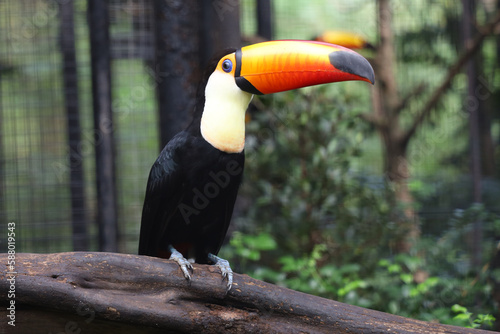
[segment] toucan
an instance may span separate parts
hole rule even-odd
[[[227,232],[244,169],[245,123],[246,110],[254,94],[269,94],[314,85],[340,81],[357,80],[374,83],[374,72],[368,61],[354,51],[338,46],[321,42],[292,40],[281,40],[264,42],[225,51],[214,59],[209,65],[198,90],[193,119],[187,128],[173,137],[163,149],[151,169],[147,183],[140,231],[139,254],[170,259],[177,262],[185,278],[190,281],[194,270],[189,258],[200,264],[212,264],[220,268],[223,280],[227,279],[226,292],[232,287],[233,274],[228,261],[217,256]]]
[[[316,41],[320,41],[329,43],[343,46],[352,49],[374,49],[374,46],[368,42],[365,38],[360,35],[351,32],[345,31],[327,30],[320,34],[312,38],[312,39]]]

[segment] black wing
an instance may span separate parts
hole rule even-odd
[[[242,179],[244,165],[245,159],[244,153],[239,154],[232,154],[233,158],[237,163],[240,168],[240,171],[237,175],[233,176],[234,178],[231,182],[231,186],[229,186],[224,205],[223,212],[224,221],[222,230],[216,243],[214,244],[215,248],[209,251],[213,254],[217,255],[221,247],[224,242],[231,220],[237,196]]]
[[[179,163],[179,150],[185,145],[188,135],[186,132],[182,132],[177,135],[166,145],[153,165],[149,175],[143,209],[141,223],[139,247],[139,255],[159,256],[158,251],[161,238],[164,234],[169,219],[168,215],[172,215],[182,198],[183,171]]]

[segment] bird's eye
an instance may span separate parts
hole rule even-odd
[[[230,72],[231,72],[233,65],[231,61],[232,60],[227,59],[223,61],[222,66],[223,71],[227,73]]]

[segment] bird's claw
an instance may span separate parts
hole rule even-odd
[[[189,281],[191,280],[191,276],[189,272],[189,271],[193,272],[193,267],[191,263],[185,258],[183,257],[181,253],[174,249],[171,251],[171,255],[169,259],[169,260],[173,260],[177,262],[181,269],[185,278]]]
[[[221,260],[215,265],[221,269],[221,271],[223,279],[227,279],[227,284],[226,293],[227,291],[228,293],[232,286],[233,280],[233,273],[227,260]]]
[[[233,281],[233,272],[228,261],[212,254],[209,254],[209,258],[213,263],[214,261],[214,265],[220,268],[223,280],[227,280],[226,294],[231,289]]]

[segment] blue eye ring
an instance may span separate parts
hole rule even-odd
[[[222,63],[222,68],[224,72],[228,73],[232,71],[233,65],[231,60],[229,59],[225,59]]]

